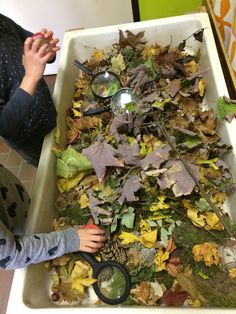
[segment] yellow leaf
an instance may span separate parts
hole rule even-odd
[[[131,243],[138,242],[139,240],[138,236],[135,235],[131,233],[126,232],[122,232],[118,237],[121,241],[121,245],[122,244],[126,245]]]
[[[60,178],[57,183],[58,188],[61,193],[66,192],[78,185],[79,183],[88,173],[84,172],[80,172],[75,176],[71,178],[67,179],[63,178]]]
[[[198,85],[199,94],[202,98],[203,97],[205,90],[205,84],[203,79],[200,79]]]
[[[86,278],[82,279],[79,279],[80,284],[84,286],[88,286],[87,287],[91,285],[97,281],[96,279],[92,278]]]
[[[73,116],[76,117],[81,117],[82,116],[81,112],[75,109],[71,108],[73,113]]]
[[[103,50],[99,50],[95,48],[94,47],[93,53],[91,57],[92,61],[97,63],[101,62],[104,58],[105,57],[104,52]]]
[[[236,268],[233,268],[229,270],[229,277],[232,278],[236,278]]]
[[[112,69],[116,72],[120,74],[120,72],[124,71],[126,69],[126,65],[124,61],[123,55],[120,53],[116,56],[111,58]]]
[[[151,231],[151,228],[149,224],[145,220],[141,219],[141,222],[140,220],[139,226],[141,230],[141,234]]]
[[[76,103],[76,101],[72,101],[72,108],[76,109],[77,108],[81,108],[81,103],[77,101]]]
[[[219,219],[215,213],[208,211],[210,212],[206,212],[207,217],[206,220],[207,224],[206,229],[210,230],[214,229],[212,230],[220,230],[218,231],[224,230],[224,226],[223,225],[219,220]]]
[[[156,271],[158,272],[166,269],[166,262],[169,258],[169,252],[167,251],[163,252],[165,251],[162,249],[160,250],[156,253],[155,260],[154,259],[156,266]]]
[[[152,212],[164,209],[168,209],[169,207],[169,205],[164,203],[164,202],[166,198],[166,196],[162,195],[158,197],[158,199],[159,201],[155,203],[152,203],[150,207],[150,211],[152,211]]]
[[[157,243],[157,229],[156,229],[153,231],[147,232],[142,234],[140,238],[140,242],[146,247],[151,248],[155,248],[157,244],[156,241]]]
[[[81,196],[79,200],[79,202],[81,209],[83,209],[89,207],[89,200],[87,194],[84,192]]]
[[[197,209],[192,208],[187,210],[187,215],[194,225],[198,227],[202,227],[204,228],[206,224],[205,218],[207,217],[203,214],[199,214],[198,216],[198,212],[199,213]]]
[[[204,262],[206,266],[217,265],[219,264],[219,259],[220,261],[219,254],[219,253],[217,249],[217,245],[215,243],[207,242],[203,242],[205,243],[195,245],[192,249],[192,253],[196,262],[200,262],[202,261]]]
[[[73,279],[71,287],[72,289],[76,289],[77,290],[79,295],[82,296],[84,295],[84,286],[80,283],[80,279]]]

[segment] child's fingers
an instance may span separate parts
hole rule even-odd
[[[39,51],[41,44],[41,40],[42,39],[38,38],[34,40],[33,41],[31,47],[31,49],[33,53],[37,53]]]
[[[32,45],[33,41],[34,41],[32,37],[29,37],[25,40],[24,45],[24,53],[26,53],[31,50]]]

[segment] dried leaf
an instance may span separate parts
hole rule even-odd
[[[169,161],[164,164],[165,169],[166,168],[167,168],[166,172],[159,177],[161,178],[157,178],[157,182],[162,190],[168,188],[172,188],[173,192],[175,196],[188,195],[190,194],[195,186],[195,183],[192,178],[187,171],[185,167],[181,161]],[[192,164],[188,163],[188,165],[191,169],[197,178],[199,179],[199,168],[196,166]]]
[[[141,189],[143,186],[141,183],[141,179],[140,177],[135,175],[136,176],[131,176],[125,181],[123,186],[121,190],[121,195],[118,201],[122,205],[124,201],[131,202],[137,201],[137,198],[134,193]]]
[[[130,46],[134,48],[138,45],[141,44],[145,44],[145,40],[144,42],[142,39],[144,35],[144,31],[138,32],[136,35],[132,33],[132,32],[128,30],[126,31],[127,37],[125,37],[123,32],[121,31],[123,30],[119,30],[119,44],[121,48],[125,48],[126,46]]]
[[[160,249],[156,254],[155,258],[156,270],[158,272],[163,271],[161,270],[166,270],[166,263],[169,258],[169,252],[167,251],[162,250],[164,249]]]
[[[139,242],[139,237],[132,233],[124,232],[122,232],[118,237],[120,241],[121,239],[121,244],[126,245],[136,242]]]
[[[99,181],[101,181],[105,175],[106,171],[106,167],[110,166],[117,167],[124,167],[124,163],[123,161],[116,158],[118,154],[117,150],[116,150],[110,145],[104,141],[102,142],[95,142],[97,143],[91,145],[87,148],[83,150],[84,155],[92,162],[95,171]]]
[[[217,265],[218,265],[220,260],[219,258],[219,254],[217,249],[217,245],[215,243],[207,242],[203,242],[205,243],[195,245],[193,246],[192,251],[194,258],[195,262],[199,262],[203,261],[204,262],[206,266]]]

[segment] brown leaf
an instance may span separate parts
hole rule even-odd
[[[132,31],[126,30],[127,37],[125,37],[123,32],[121,31],[123,30],[119,30],[119,44],[121,48],[125,48],[126,46],[130,46],[134,48],[135,47],[140,44],[144,44],[147,42],[142,40],[142,39],[144,35],[144,31],[138,32],[136,35],[131,32]]]
[[[141,179],[139,176],[130,176],[125,182],[122,188],[122,193],[118,201],[121,205],[126,199],[128,202],[132,202],[137,200],[134,193],[136,192],[144,186],[140,183]]]
[[[167,305],[174,306],[179,306],[183,305],[183,304],[188,297],[189,296],[187,292],[179,290],[174,290],[174,291],[169,289],[165,291],[162,298],[162,302]]]
[[[115,150],[112,146],[108,144],[104,141],[101,142],[97,141],[96,143],[91,145],[87,148],[83,150],[84,155],[90,160],[92,164],[97,176],[100,182],[103,178],[106,172],[106,167],[110,166],[117,167],[124,167],[124,163],[123,161],[116,158],[118,154],[117,150]]]

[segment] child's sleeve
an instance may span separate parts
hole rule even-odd
[[[61,256],[67,253],[78,251],[79,245],[79,239],[78,235],[76,231],[73,227],[60,231],[56,231],[45,234],[41,234],[27,235],[20,237],[15,237],[0,220],[0,268],[5,269],[15,269],[27,266],[31,264],[34,264]]]
[[[31,107],[34,100],[34,97],[29,94],[21,88],[17,88],[7,103],[4,103],[4,101],[0,99],[0,132],[1,136],[8,138],[16,136],[19,132],[25,120],[25,116],[29,111]]]

